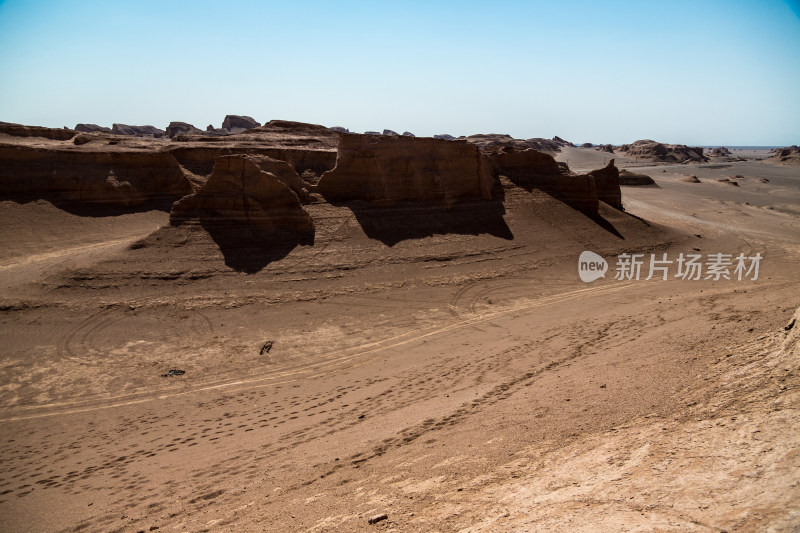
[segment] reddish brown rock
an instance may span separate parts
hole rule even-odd
[[[224,120],[222,125],[222,129],[232,133],[240,133],[250,129],[259,127],[261,124],[253,119],[251,116],[227,115]]]
[[[12,199],[19,198],[42,198],[58,202],[64,202],[121,207],[134,207],[156,202],[171,202],[193,191],[192,186],[175,159],[168,152],[123,150],[76,150],[71,144],[53,149],[0,143],[0,197]]]
[[[615,165],[615,160],[611,159],[606,167],[590,172],[588,175],[594,178],[598,199],[617,209],[622,209],[619,169]]]
[[[272,230],[302,233],[313,233],[314,227],[311,217],[301,206],[298,196],[273,173],[263,170],[260,164],[274,167],[274,162],[245,155],[219,157],[216,161],[213,172],[205,185],[195,193],[185,197],[174,204],[170,216],[171,225],[179,225],[187,220],[198,219],[205,224],[236,225],[259,230]]]
[[[631,144],[622,145],[615,150],[630,157],[657,162],[677,163],[698,162],[706,162],[709,158],[704,155],[704,149],[700,147],[689,147],[685,145],[672,145],[660,143],[650,140],[638,140]]]
[[[770,157],[763,160],[772,163],[796,165],[800,164],[800,147],[794,145],[787,147],[779,148],[775,149],[774,154]]]
[[[4,134],[19,137],[40,137],[55,140],[69,140],[76,134],[75,130],[63,128],[51,128],[35,126],[28,126],[14,123],[0,122],[0,134]]]
[[[486,152],[487,156],[492,163],[495,174],[505,176],[518,185],[527,189],[537,189],[549,193],[573,207],[589,214],[595,214],[598,210],[598,196],[593,177],[584,175],[579,176],[569,172],[568,168],[561,168],[551,155],[531,149],[519,150],[507,147],[502,150],[495,152]]]
[[[619,170],[619,184],[625,186],[649,186],[656,185],[654,181],[651,177],[644,174],[636,173],[625,170]]]
[[[162,138],[166,135],[165,131],[150,125],[139,126],[116,123],[112,125],[112,133],[116,135],[122,135],[144,137]]]
[[[330,201],[344,201],[359,200],[376,204],[388,204],[407,201],[432,203],[449,207],[463,199],[490,199],[494,181],[488,161],[483,158],[475,146],[465,142],[457,142],[428,138],[417,138],[401,136],[343,135],[340,141],[335,168],[322,175],[317,190]]]

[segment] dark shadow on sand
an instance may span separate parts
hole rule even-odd
[[[334,205],[345,206],[351,210],[364,232],[369,238],[377,240],[390,247],[406,240],[430,237],[437,234],[480,235],[486,234],[512,241],[514,236],[504,219],[505,209],[501,201],[476,200],[457,204],[446,210],[444,206],[409,202],[383,206],[359,202],[338,203]]]
[[[236,271],[251,274],[257,273],[271,263],[283,259],[298,245],[314,245],[314,233],[300,233],[277,230],[271,230],[249,226],[242,223],[227,222],[223,223],[206,217],[201,217],[200,223],[218,246],[224,257],[225,264]]]

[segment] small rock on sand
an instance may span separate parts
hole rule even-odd
[[[375,524],[381,521],[388,519],[388,515],[385,513],[381,514],[379,514],[372,517],[368,519],[368,523],[371,524]]]

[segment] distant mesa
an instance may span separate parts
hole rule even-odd
[[[644,174],[636,173],[626,170],[619,170],[619,183],[623,186],[649,186],[656,185],[654,180],[651,177]]]
[[[446,140],[450,141],[455,140],[455,137],[451,135],[447,134],[437,134],[433,136],[433,138],[441,140]]]
[[[66,140],[70,139],[76,134],[75,130],[56,128],[51,128],[35,126],[28,126],[19,124],[4,122],[0,122],[0,134],[3,134],[18,137],[40,137],[53,140]]]
[[[222,129],[227,131],[230,133],[241,133],[247,130],[259,127],[261,124],[253,119],[252,117],[236,115],[227,115],[224,120],[222,125]]]
[[[600,151],[613,154],[614,152],[614,148],[612,145],[608,144],[597,145],[596,150]]]
[[[334,126],[329,128],[331,130],[335,132],[346,134],[351,132],[346,128],[338,126]]]
[[[179,225],[190,220],[197,220],[207,224],[221,226],[239,226],[252,229],[313,234],[314,226],[310,215],[302,208],[300,199],[289,184],[285,183],[279,176],[272,172],[280,162],[273,159],[247,155],[232,155],[217,158],[211,175],[208,180],[198,191],[175,202],[170,214],[170,224]]]
[[[463,138],[469,142],[478,146],[483,150],[487,150],[505,148],[513,148],[521,150],[528,149],[533,149],[542,152],[546,152],[555,153],[560,151],[565,144],[557,142],[553,140],[540,138],[522,139],[516,139],[507,134],[476,134]]]
[[[81,123],[76,125],[74,129],[79,132],[86,133],[96,133],[94,132],[103,133],[112,133],[111,128],[101,126],[94,124],[85,124]]]
[[[488,163],[482,160],[477,147],[463,142],[448,142],[438,139],[395,136],[344,135],[339,142],[336,166],[321,176],[316,190],[329,201],[338,202],[359,201],[382,205],[389,205],[401,202],[416,201],[451,207],[462,199],[490,199],[493,180]]]
[[[174,121],[169,124],[166,130],[166,137],[172,138],[178,135],[201,135],[205,133],[204,131],[199,129],[192,125],[185,122]]]
[[[366,131],[365,130],[364,135],[381,135],[381,133],[377,131]]]
[[[580,145],[581,148],[593,148],[594,145],[591,143],[587,142]]]
[[[672,145],[660,143],[652,140],[638,140],[631,144],[626,144],[618,147],[615,151],[626,156],[655,162],[676,163],[703,162],[708,161],[708,157],[705,156],[703,148],[697,147],[689,147],[685,145]]]
[[[409,137],[414,137],[416,136],[412,133],[408,131],[404,131],[402,135],[402,136]]]
[[[392,130],[388,129],[384,129],[382,133],[383,135],[394,136],[398,136],[400,135],[396,132]]]
[[[166,136],[166,131],[150,125],[139,126],[135,126],[117,123],[114,123],[111,128],[111,132],[116,135],[147,137],[160,138]]]

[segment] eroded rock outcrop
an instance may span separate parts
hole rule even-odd
[[[622,145],[615,150],[618,152],[624,154],[630,157],[658,162],[674,163],[701,162],[709,160],[704,154],[703,148],[699,147],[689,147],[685,145],[669,145],[650,140],[638,140],[631,144]]]
[[[784,164],[800,165],[800,147],[793,145],[792,146],[775,149],[774,155],[768,158],[763,161],[775,163]]]
[[[262,125],[251,117],[235,115],[227,115],[224,120],[221,128],[231,133],[240,133],[250,129],[258,127]]]
[[[619,184],[625,186],[648,186],[655,185],[654,181],[651,177],[644,174],[636,173],[624,169],[619,171]]]
[[[217,157],[238,154],[263,155],[289,163],[300,174],[310,172],[318,176],[335,165],[340,134],[320,125],[281,120],[273,120],[262,126],[249,130],[245,133],[220,136],[194,135],[180,135],[175,137],[169,149],[183,166],[195,174],[206,176],[211,173]]]
[[[620,176],[618,168],[615,165],[615,160],[611,159],[606,167],[592,171],[588,175],[594,178],[598,199],[617,209],[622,209],[620,182]]]
[[[588,214],[596,214],[598,210],[598,195],[593,177],[586,175],[577,175],[570,172],[566,165],[562,166],[549,154],[532,149],[519,150],[512,147],[507,147],[497,151],[489,151],[485,153],[491,162],[495,174],[505,176],[518,185],[526,189],[537,189],[549,193],[567,204]]]
[[[155,203],[169,203],[193,191],[192,186],[174,157],[167,152],[151,151],[117,150],[89,151],[65,148],[51,149],[16,145],[0,145],[0,197],[12,199],[23,198],[42,198],[58,203],[88,204],[98,206],[135,207]]]
[[[730,156],[731,152],[725,147],[716,147],[711,150],[711,156],[716,157],[721,157]]]
[[[469,142],[478,146],[483,150],[493,150],[505,148],[513,148],[523,150],[529,148],[541,152],[557,153],[564,146],[568,146],[567,142],[562,140],[558,141],[540,138],[521,139],[517,139],[507,134],[477,134],[462,138]]]
[[[100,126],[96,124],[90,124],[78,123],[74,129],[79,132],[86,133],[92,133],[96,132],[105,133],[112,133],[111,128]]]
[[[357,200],[378,204],[394,203],[407,201],[432,203],[451,207],[461,199],[490,199],[494,181],[488,161],[483,158],[475,146],[464,142],[452,142],[436,139],[398,136],[342,135],[339,145],[336,166],[321,176],[317,189],[328,201],[348,201]]]
[[[111,130],[113,134],[120,135],[136,136],[160,138],[166,135],[165,131],[150,125],[139,126],[135,126],[117,123],[114,123]]]
[[[313,235],[314,227],[311,217],[302,207],[297,194],[274,173],[265,171],[261,165],[270,165],[274,162],[246,155],[217,157],[213,172],[207,182],[198,191],[175,202],[170,215],[170,224],[177,225],[196,219],[207,225],[238,226],[258,230],[277,231]]]
[[[55,140],[67,140],[72,138],[77,131],[64,128],[51,128],[35,126],[30,126],[13,123],[0,122],[0,134],[10,135],[18,137],[38,137]]]
[[[181,135],[203,135],[205,132],[188,123],[177,121],[172,121],[166,129],[166,137],[172,138]]]

